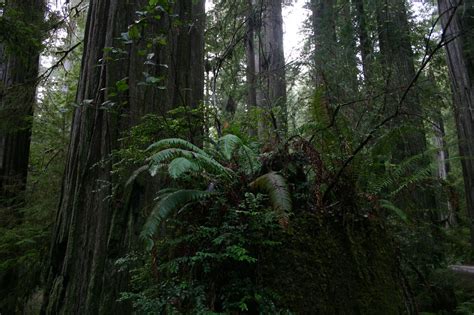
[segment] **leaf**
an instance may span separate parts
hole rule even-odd
[[[141,233],[141,238],[146,241],[147,250],[151,250],[153,243],[152,239],[161,223],[165,220],[173,213],[177,211],[192,202],[202,201],[214,193],[198,190],[187,190],[183,189],[163,194],[163,196],[153,209]]]
[[[231,178],[233,174],[231,170],[225,167],[218,162],[214,159],[210,157],[203,151],[199,149],[200,152],[193,152],[188,150],[177,148],[168,148],[160,151],[148,158],[148,161],[153,165],[160,165],[169,161],[180,157],[185,158],[189,160],[198,165],[200,169],[205,169],[206,171],[214,173],[216,175],[223,175],[229,178]],[[201,151],[205,153],[201,155]]]
[[[135,181],[135,180],[138,176],[139,175],[143,172],[149,169],[149,166],[147,165],[145,165],[141,167],[134,171],[130,177],[127,181],[125,185],[126,186],[130,185],[131,183]]]
[[[242,140],[238,137],[234,135],[230,134],[227,134],[219,139],[218,142],[218,147],[221,151],[222,155],[228,160],[230,160],[236,148],[242,145],[243,145]]]
[[[251,183],[250,187],[255,190],[261,191],[268,194],[273,208],[278,217],[279,221],[282,226],[286,226],[288,223],[289,212],[290,214],[292,210],[292,205],[291,198],[287,184],[285,178],[279,174],[275,172],[270,172],[258,178]]]
[[[116,87],[119,92],[124,92],[128,90],[129,88],[128,84],[127,82],[128,78],[124,78],[116,82]]]
[[[396,206],[391,202],[387,200],[382,199],[380,202],[381,207],[385,208],[392,211],[400,218],[405,222],[408,222],[408,217],[406,213],[401,209]]]
[[[185,173],[192,171],[199,171],[200,168],[198,164],[186,158],[182,157],[178,157],[178,158],[173,159],[171,163],[168,166],[168,171],[170,175],[173,179],[177,179],[178,178]]]
[[[190,142],[182,139],[176,138],[170,138],[166,139],[163,139],[152,144],[147,148],[147,152],[148,151],[152,149],[158,149],[160,150],[166,148],[181,148],[185,149],[199,153],[203,155],[207,155],[207,153],[206,152]]]

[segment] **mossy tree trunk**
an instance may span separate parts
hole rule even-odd
[[[91,0],[86,26],[84,52],[76,102],[78,106],[73,117],[70,143],[59,208],[54,230],[43,312],[49,314],[127,314],[131,312],[128,306],[117,302],[120,292],[127,287],[128,279],[114,264],[116,259],[125,255],[137,247],[142,215],[140,211],[154,196],[154,184],[134,185],[127,191],[122,186],[123,182],[118,180],[111,174],[113,161],[110,157],[112,151],[120,147],[119,139],[122,132],[139,123],[141,118],[148,113],[165,114],[167,110],[177,106],[198,107],[203,98],[203,57],[204,1],[178,1],[173,4],[172,14],[160,12],[160,19],[155,19],[140,29],[143,35],[132,44],[122,42],[118,39],[136,19],[136,11],[143,10],[148,1],[106,0]],[[197,142],[202,133],[200,122],[195,122],[189,133],[192,140]],[[165,78],[157,84],[145,84],[144,72],[156,78]],[[153,38],[158,39],[164,36],[167,45],[157,45]],[[116,50],[109,47],[121,48]]]

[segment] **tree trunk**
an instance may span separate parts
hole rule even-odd
[[[367,27],[366,14],[364,6],[364,0],[353,0],[353,5],[354,3],[356,17],[358,38],[359,38],[359,49],[361,56],[361,61],[365,83],[366,82],[370,81],[370,73],[371,71],[370,66],[372,58],[372,46],[368,32]]]
[[[0,17],[14,26],[10,33],[3,34],[0,44],[0,218],[0,228],[13,228],[22,222],[22,213],[17,209],[23,205],[24,195],[27,179],[33,117],[33,110],[36,98],[36,89],[39,66],[40,45],[42,38],[41,25],[44,19],[45,7],[43,0],[10,0],[5,3],[4,13]],[[23,296],[15,296],[12,292],[18,292],[18,286],[20,274],[19,267],[15,265],[2,270],[0,274],[0,310],[6,314],[15,314],[21,306]],[[23,35],[20,30],[29,30]]]
[[[127,288],[128,279],[114,264],[115,260],[126,255],[132,249],[138,247],[138,234],[142,221],[141,211],[154,196],[156,184],[134,185],[124,189],[122,183],[111,174],[113,162],[110,158],[111,151],[120,147],[119,139],[122,132],[137,124],[144,115],[149,113],[164,114],[168,110],[177,106],[196,108],[203,99],[204,71],[203,62],[204,0],[175,2],[171,16],[160,11],[161,19],[149,21],[146,29],[141,28],[142,37],[133,44],[129,44],[123,49],[126,53],[115,59],[110,47],[123,47],[118,39],[136,19],[135,12],[144,8],[149,2],[144,0],[132,2],[125,0],[91,0],[85,31],[85,45],[76,103],[80,104],[74,114],[67,163],[63,181],[61,199],[54,229],[49,270],[43,312],[50,314],[130,314],[129,306],[117,302],[120,292]],[[166,46],[154,45],[151,49],[155,55],[142,53],[149,43],[143,39],[148,35],[156,38],[156,34],[163,34],[168,37]],[[201,123],[195,121],[189,129],[189,139],[199,143],[202,132]],[[143,73],[150,73],[157,77],[164,77],[159,86],[144,84]],[[127,80],[129,89],[114,97],[116,83],[120,80]],[[171,22],[175,15],[181,23]],[[152,65],[147,59],[151,55]]]
[[[254,5],[252,0],[247,0],[247,13],[245,45],[246,53],[246,69],[247,91],[247,106],[251,114],[253,114],[256,112],[253,110],[257,108],[257,91],[256,64],[255,59],[256,55],[255,44],[255,38],[256,22],[255,14]],[[257,134],[256,130],[253,128],[249,130],[249,136],[256,136]]]
[[[386,82],[387,104],[388,114],[391,114],[398,110],[399,114],[395,121],[395,125],[407,124],[411,125],[413,130],[403,134],[394,153],[395,160],[399,161],[412,156],[423,153],[426,149],[426,139],[423,126],[422,117],[422,111],[419,99],[413,87],[409,91],[404,101],[400,104],[402,96],[408,88],[415,75],[414,55],[411,47],[410,32],[405,4],[404,0],[389,1],[385,0],[377,4],[377,19],[380,49],[385,72],[384,74]]]
[[[12,23],[21,24],[23,28],[27,28],[39,38],[20,38],[10,44],[0,43],[0,207],[7,207],[21,204],[21,196],[26,186],[33,114],[33,109],[36,98],[36,88],[39,65],[41,34],[37,31],[44,18],[45,6],[43,0],[9,0],[6,4],[4,18],[11,19]]]
[[[252,21],[258,25],[256,30],[257,40],[253,47],[253,51],[255,55],[255,71],[258,81],[255,98],[258,105],[262,110],[258,133],[261,140],[265,143],[272,145],[279,141],[280,137],[286,135],[287,127],[286,86],[286,74],[283,41],[283,30],[282,7],[281,0],[253,0],[253,5],[259,16],[258,22]],[[251,51],[248,46],[247,53],[249,59]],[[249,70],[252,65],[249,65]]]
[[[449,158],[449,154],[445,139],[445,132],[444,123],[441,110],[437,110],[433,126],[433,142],[437,152],[435,157],[436,165],[436,175],[443,185],[447,182],[448,176],[450,169]],[[450,198],[444,199],[437,196],[438,209],[448,209],[440,213],[440,220],[444,223],[445,227],[451,227],[456,225],[456,215],[454,207],[451,202]]]
[[[438,0],[438,6],[442,24],[445,31],[444,37],[446,41],[451,41],[446,45],[447,59],[454,99],[454,108],[456,125],[458,133],[459,148],[465,187],[466,203],[468,214],[470,218],[471,240],[471,245],[474,250],[474,134],[474,115],[473,111],[474,105],[474,38],[472,31],[474,28],[474,0],[454,0],[450,1],[444,0]]]
[[[424,154],[427,147],[422,115],[422,109],[420,101],[414,86],[409,87],[416,74],[410,36],[410,29],[404,0],[389,1],[385,0],[377,3],[376,11],[379,42],[385,81],[385,115],[396,115],[391,124],[392,128],[404,127],[408,130],[400,129],[392,153],[392,158],[395,163],[399,163],[411,157]],[[399,197],[398,202],[406,208],[419,209],[433,209],[436,204],[433,192],[428,189],[416,188]],[[420,170],[429,166],[430,160],[426,155],[417,161],[415,170]]]
[[[336,38],[336,29],[335,22],[336,18],[334,13],[335,5],[334,0],[311,0],[312,21],[314,48],[315,70],[314,75],[315,85],[318,88],[332,84],[327,79],[327,75],[325,68],[329,65],[328,69],[331,69],[335,64],[336,60],[335,56]]]

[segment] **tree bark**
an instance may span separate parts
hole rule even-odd
[[[404,0],[389,1],[385,0],[377,2],[376,11],[378,34],[385,84],[384,110],[386,115],[396,115],[389,127],[396,128],[404,127],[406,130],[400,128],[391,153],[394,163],[399,163],[411,157],[422,155],[426,152],[427,145],[423,122],[423,112],[419,97],[416,91],[416,87],[410,85],[416,74],[413,54],[410,37],[410,29]],[[436,205],[434,191],[420,187],[409,191],[402,196],[398,196],[398,201],[404,208],[419,209],[433,209]],[[423,156],[416,162],[415,169],[420,170],[429,166],[430,161],[428,156]]]
[[[426,139],[423,126],[422,115],[422,110],[418,96],[413,87],[409,91],[404,101],[400,104],[402,96],[408,88],[415,75],[414,55],[411,47],[410,32],[405,4],[404,0],[390,1],[385,0],[379,3],[377,7],[377,19],[380,49],[385,73],[387,100],[386,108],[389,114],[399,111],[399,115],[395,122],[396,125],[404,124],[408,124],[412,126],[412,130],[403,134],[394,154],[396,160],[400,161],[408,157],[423,153],[426,149]]]
[[[37,31],[44,18],[45,5],[43,0],[9,0],[6,4],[4,18],[11,19],[13,23],[19,23],[30,29],[32,34],[39,38],[19,38],[15,44],[0,43],[0,207],[8,207],[20,204],[22,200],[21,196],[26,186],[33,114],[33,109],[36,99],[36,88],[39,65],[39,59],[41,36]],[[17,43],[20,47],[14,47]]]
[[[261,141],[271,145],[276,143],[281,136],[285,135],[287,130],[286,83],[286,76],[283,37],[282,0],[250,0],[246,3],[249,7],[247,21],[246,57],[247,61],[247,79],[249,84],[248,97],[249,106],[255,105],[261,109],[261,116],[259,120],[258,134]]]
[[[438,0],[438,6],[442,24],[445,31],[443,35],[446,41],[451,41],[446,45],[447,61],[451,79],[451,83],[454,99],[454,108],[456,125],[458,133],[458,138],[465,189],[467,211],[470,219],[471,241],[471,246],[474,250],[474,134],[474,115],[473,111],[474,105],[474,37],[472,31],[474,28],[474,1],[470,0],[453,0],[449,1],[445,0]]]
[[[84,52],[76,103],[80,105],[75,111],[72,124],[71,137],[59,208],[54,229],[46,291],[43,312],[49,314],[130,314],[130,307],[117,302],[119,293],[127,288],[129,278],[119,271],[115,264],[115,260],[126,255],[131,249],[139,247],[138,235],[142,222],[141,210],[154,198],[156,183],[134,184],[127,189],[111,174],[113,161],[109,158],[112,151],[120,147],[119,139],[122,132],[137,124],[144,115],[149,113],[162,114],[178,105],[196,109],[203,100],[204,72],[203,40],[205,14],[203,1],[175,1],[172,14],[160,13],[162,19],[151,21],[146,29],[142,30],[142,38],[123,49],[127,52],[119,58],[112,58],[110,47],[120,47],[121,43],[117,40],[136,19],[135,13],[149,3],[145,0],[132,2],[125,0],[91,0],[86,26]],[[149,64],[142,52],[148,44],[142,39],[147,35],[164,34],[168,40],[165,46],[153,46],[153,65]],[[159,84],[167,89],[143,84],[143,72],[166,78]],[[199,143],[202,131],[200,123],[195,121],[189,129],[189,139]],[[117,81],[126,79],[128,83],[128,90],[118,96],[112,96]],[[175,16],[181,22],[173,23]],[[109,109],[110,102],[115,105]]]
[[[246,69],[247,91],[247,106],[249,110],[254,110],[257,106],[256,66],[255,59],[255,34],[256,24],[255,13],[253,4],[253,0],[247,0],[246,33],[245,41],[246,59]],[[249,131],[249,136],[256,136],[257,134],[255,129],[251,128]]]

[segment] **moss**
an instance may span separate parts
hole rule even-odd
[[[398,275],[398,260],[394,250],[393,244],[384,228],[376,221],[366,219],[358,221],[352,219],[350,224],[343,224],[337,218],[311,214],[305,214],[294,220],[279,251],[266,254],[263,263],[265,285],[272,288],[279,297],[280,307],[289,309],[293,312],[300,314],[318,313],[323,314],[403,314],[403,293]]]

